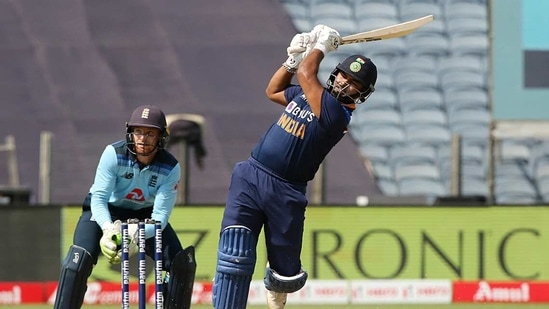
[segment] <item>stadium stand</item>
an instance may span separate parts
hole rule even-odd
[[[487,196],[490,192],[487,183],[489,158],[488,153],[488,133],[492,122],[489,103],[488,39],[489,35],[487,2],[483,0],[348,0],[354,4],[355,20],[359,31],[365,31],[401,22],[429,14],[436,15],[435,21],[421,28],[408,37],[360,45],[361,52],[380,62],[377,89],[366,106],[360,106],[351,125],[351,133],[365,158],[371,162],[381,190],[387,195],[400,195],[423,193],[436,196],[448,193],[450,188],[451,140],[453,133],[462,136],[461,158],[462,166],[462,194]],[[515,169],[518,161],[525,172],[513,175],[512,180],[502,180],[495,183],[496,202],[507,203],[535,203],[549,200],[549,167],[549,147],[546,143],[532,140],[521,143],[505,141],[495,163],[495,170],[500,170],[497,175]],[[438,153],[435,164],[439,169],[440,179],[429,179],[429,184],[423,183],[415,185],[413,181],[407,181],[405,186],[396,180],[394,166],[398,166],[398,160],[408,160],[395,155],[403,147],[413,154],[419,151]],[[417,168],[418,174],[424,172]]]
[[[0,116],[0,137],[15,134],[21,184],[32,188],[34,202],[38,191],[39,152],[39,135],[42,130],[52,131],[51,203],[80,204],[91,184],[99,156],[106,144],[124,138],[124,124],[134,108],[142,104],[159,104],[168,114],[187,113],[203,115],[205,119],[204,142],[207,152],[202,170],[191,160],[189,168],[190,186],[189,202],[193,204],[224,204],[230,173],[236,162],[247,158],[253,146],[270,123],[280,115],[280,107],[267,101],[263,91],[270,76],[286,58],[286,47],[296,30],[282,2],[242,0],[228,2],[190,1],[104,1],[61,0],[53,2],[0,1],[0,95],[3,111]],[[380,192],[359,156],[359,147],[346,137],[327,160],[325,202],[335,204],[355,204],[355,196]],[[302,7],[300,18],[309,17],[309,7]],[[3,180],[6,170],[1,169],[0,176]]]
[[[407,37],[365,44],[346,45],[326,58],[319,74],[325,80],[336,62],[330,60],[354,53],[365,53],[379,65],[379,80],[372,98],[357,111],[350,127],[350,137],[333,156],[352,157],[363,153],[378,181],[376,186],[358,158],[355,162],[329,157],[328,172],[346,177],[329,178],[327,200],[339,203],[352,203],[355,196],[378,191],[393,195],[413,194],[413,187],[401,192],[402,184],[395,181],[394,164],[380,158],[395,147],[412,144],[434,149],[439,156],[435,165],[439,168],[441,189],[434,192],[447,195],[450,185],[450,145],[452,134],[462,134],[463,194],[487,192],[487,186],[472,185],[487,178],[490,117],[488,56],[489,40],[487,0],[284,0],[266,3],[243,0],[238,4],[249,8],[244,12],[228,4],[221,5],[193,0],[184,4],[159,1],[146,5],[128,0],[102,5],[98,2],[64,1],[51,5],[22,2],[0,3],[2,25],[0,55],[2,62],[0,92],[7,112],[2,115],[1,128],[5,134],[14,133],[21,119],[27,119],[27,129],[16,133],[21,182],[37,191],[38,135],[41,130],[51,130],[54,134],[52,160],[52,200],[64,203],[78,203],[90,184],[98,154],[106,143],[119,138],[128,113],[138,104],[158,103],[164,106],[167,113],[189,112],[206,116],[205,144],[208,149],[205,171],[190,165],[192,203],[223,203],[229,174],[235,162],[245,158],[261,132],[279,110],[267,103],[260,111],[255,106],[265,99],[262,90],[270,73],[283,59],[288,39],[297,31],[308,31],[318,22],[324,21],[345,34],[351,31],[364,31],[401,22],[418,15],[436,14],[436,20]],[[500,153],[508,158],[495,160],[496,170],[510,161],[519,161],[526,170],[520,177],[518,193],[505,190],[517,180],[497,182],[495,190],[502,202],[549,200],[549,181],[543,171],[549,156],[549,145],[540,141],[505,143]],[[367,112],[384,110],[386,124],[375,125],[369,122]],[[254,110],[253,127],[249,117],[238,117],[237,110]],[[238,55],[240,60],[225,61],[219,56],[220,50],[225,54]],[[342,20],[329,19],[334,13],[346,14]],[[257,32],[269,34],[269,39],[258,38]],[[425,123],[427,115],[434,117],[435,123]],[[321,13],[320,6],[333,7]],[[238,74],[240,78],[227,78],[232,74]],[[421,185],[416,193],[425,192]]]

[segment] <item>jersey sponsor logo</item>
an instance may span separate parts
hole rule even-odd
[[[304,138],[307,123],[303,123],[298,120],[304,120],[308,122],[312,122],[315,117],[314,113],[309,110],[305,110],[298,106],[296,102],[292,101],[286,106],[285,111],[286,113],[282,114],[276,124],[290,134],[299,138],[302,139]]]
[[[290,114],[296,117],[301,119],[305,119],[308,122],[312,122],[315,117],[314,113],[309,110],[302,109],[302,108],[298,106],[296,102],[292,101],[286,106],[285,111]]]
[[[145,200],[142,190],[138,188],[136,188],[126,195],[126,199],[140,202],[146,201]]]

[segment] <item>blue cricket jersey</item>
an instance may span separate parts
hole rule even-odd
[[[253,150],[251,156],[256,160],[279,176],[289,181],[296,182],[306,182],[312,180],[320,165],[328,153],[341,139],[346,133],[351,117],[352,109],[345,107],[338,101],[325,89],[322,95],[321,117],[315,117],[308,104],[301,87],[297,85],[292,85],[285,90],[284,94],[288,104],[280,117],[267,131]]]
[[[120,141],[107,146],[104,150],[97,167],[94,182],[90,189],[91,197],[91,210],[94,218],[101,228],[106,223],[111,222],[111,217],[108,206],[135,210],[154,206],[151,218],[161,222],[163,228],[168,224],[168,220],[175,204],[177,195],[176,194],[181,172],[179,163],[170,153],[163,149],[159,149],[150,165],[141,168],[135,156],[129,152],[125,141]],[[154,226],[147,224],[146,229],[146,238],[154,236]]]

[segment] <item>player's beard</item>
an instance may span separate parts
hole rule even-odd
[[[342,85],[338,83],[334,83],[333,89],[332,90],[332,94],[341,102],[345,104],[351,104],[355,103],[353,98],[346,93],[349,91],[350,86],[347,82]]]

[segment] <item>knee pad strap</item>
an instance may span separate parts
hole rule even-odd
[[[308,277],[307,272],[303,271],[294,276],[290,277],[286,277],[279,274],[268,266],[267,266],[265,275],[264,282],[266,289],[272,291],[280,293],[292,293],[297,291],[301,289],[305,284]]]

